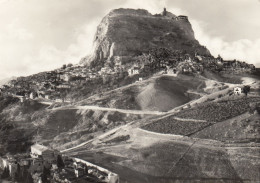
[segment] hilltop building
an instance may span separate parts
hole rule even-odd
[[[167,14],[166,8],[164,8],[164,10],[162,14],[164,15],[162,16],[166,16]]]
[[[239,95],[242,93],[242,88],[238,87],[235,87],[234,90],[234,94]]]
[[[176,17],[176,20],[181,20],[188,21],[188,16],[180,15]]]

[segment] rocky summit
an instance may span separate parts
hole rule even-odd
[[[97,29],[94,39],[92,55],[86,57],[81,60],[81,63],[104,62],[107,60],[112,60],[117,56],[126,61],[135,56],[141,55],[142,53],[146,53],[151,49],[161,47],[163,47],[174,50],[185,50],[189,53],[194,53],[195,51],[203,55],[211,55],[208,49],[200,44],[194,37],[194,32],[187,16],[177,16],[165,10],[162,13],[153,15],[146,10],[140,9],[123,9],[121,8],[113,10],[103,18]]]

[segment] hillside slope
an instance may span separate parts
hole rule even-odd
[[[195,93],[203,92],[203,88],[205,88],[205,79],[200,78],[192,76],[179,75],[178,77],[169,76],[165,75],[159,75],[143,81],[136,83],[114,90],[100,94],[95,95],[89,98],[78,103],[80,105],[98,105],[98,106],[115,108],[124,109],[141,110],[158,111],[167,111],[174,108],[184,104],[194,99],[199,97],[199,95]],[[194,93],[190,92],[193,91]]]

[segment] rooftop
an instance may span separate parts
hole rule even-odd
[[[35,144],[30,147],[33,148],[40,150],[41,151],[49,150],[48,149],[48,147],[38,144]]]

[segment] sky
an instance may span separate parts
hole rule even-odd
[[[52,70],[66,64],[71,63],[75,64],[79,62],[81,58],[89,54],[91,50],[93,38],[97,27],[101,20],[110,10],[118,8],[123,8],[146,9],[153,14],[162,12],[164,6],[169,11],[176,15],[187,15],[192,25],[197,40],[208,48],[213,56],[221,55],[225,59],[235,59],[248,62],[260,67],[260,0],[0,0],[0,80],[6,78],[13,76],[24,76],[44,71]]]

